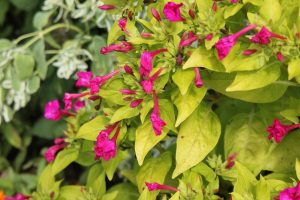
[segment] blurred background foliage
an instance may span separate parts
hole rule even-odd
[[[0,189],[4,190],[6,194],[13,194],[17,192],[27,193],[36,187],[37,177],[45,167],[46,163],[42,156],[44,148],[52,144],[52,139],[63,135],[66,124],[61,122],[46,121],[43,117],[43,109],[45,102],[57,98],[62,98],[64,91],[74,91],[74,78],[77,71],[90,70],[97,75],[105,74],[111,70],[109,66],[113,66],[114,61],[112,57],[99,55],[98,48],[105,45],[107,33],[114,20],[114,16],[107,15],[96,7],[98,0],[29,0],[4,0],[0,0],[0,7],[0,127]],[[72,175],[72,169],[68,170]],[[76,171],[76,166],[73,166]]]

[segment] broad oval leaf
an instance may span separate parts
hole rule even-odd
[[[117,110],[114,113],[110,121],[111,124],[119,121],[123,119],[126,119],[134,117],[138,115],[139,113],[139,111],[137,107],[136,108],[132,108],[128,105],[121,107]]]
[[[282,15],[282,8],[279,2],[279,0],[264,0],[264,1],[260,8],[259,12],[262,17],[268,21],[270,21],[270,20],[274,22],[278,21]]]
[[[52,171],[53,175],[55,175],[62,171],[64,169],[70,164],[77,159],[79,151],[78,149],[72,148],[66,148],[59,152],[56,157],[52,166]]]
[[[86,139],[87,140],[96,141],[96,139],[98,135],[101,130],[105,129],[109,122],[107,118],[103,116],[98,116],[86,123],[80,127],[78,132],[76,136],[76,138]]]
[[[198,108],[194,111],[190,117],[182,123],[177,139],[176,158],[176,167],[173,173],[172,177],[174,178],[180,174],[191,168],[196,165],[204,159],[210,151],[214,148],[217,143],[221,133],[221,127],[220,122],[216,114],[206,105],[200,104]]]

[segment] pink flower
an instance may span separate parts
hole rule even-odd
[[[168,2],[164,7],[163,14],[164,12],[165,17],[169,20],[173,22],[182,21],[184,21],[184,17],[183,19],[180,12],[180,7],[184,6],[183,5],[183,3],[177,4],[173,2]]]
[[[295,187],[287,188],[280,192],[279,199],[280,200],[300,200],[300,183],[299,181]]]
[[[85,101],[83,101],[77,100],[76,102],[75,100],[74,107],[74,111],[77,112],[85,106]]]
[[[153,67],[152,61],[154,57],[158,54],[162,52],[166,52],[168,50],[166,49],[159,49],[152,52],[146,51],[145,51],[142,53],[140,61],[140,74],[141,80],[144,77],[148,78]]]
[[[264,25],[259,32],[251,38],[251,42],[266,45],[270,43],[270,38],[274,37],[275,38],[282,39],[280,40],[285,40],[286,38],[282,36],[275,33],[270,32]]]
[[[5,197],[4,200],[27,200],[31,198],[31,196],[27,196],[20,193],[18,193],[13,197]]]
[[[237,154],[236,152],[232,153],[227,159],[227,163],[225,167],[227,169],[231,169],[234,165],[235,164],[234,159],[236,158]]]
[[[156,74],[152,74],[154,75],[146,80],[141,81],[141,83],[140,83],[143,89],[146,94],[151,94],[153,89],[154,82],[162,71],[163,69],[164,68],[160,68],[157,72],[154,73]]]
[[[300,124],[286,125],[281,124],[281,122],[277,119],[275,119],[272,125],[267,128],[267,132],[269,132],[268,140],[269,139],[270,141],[273,137],[276,143],[280,143],[281,141],[288,132],[300,127]]]
[[[213,36],[213,34],[211,33],[207,35],[205,39],[208,41],[212,40]]]
[[[64,96],[63,100],[65,105],[65,106],[64,110],[66,111],[67,110],[71,110],[72,108],[72,100],[75,99],[83,97],[89,94],[87,93],[89,92],[84,92],[86,93],[77,93],[79,94],[75,93],[73,94],[69,93],[65,93]]]
[[[63,142],[57,140],[53,141],[58,144],[56,144],[48,148],[47,150],[44,154],[44,156],[47,162],[50,163],[53,161],[54,161],[55,157],[55,156],[57,153],[59,151],[64,148],[65,148],[66,144],[63,140]],[[57,142],[61,142],[59,143]]]
[[[100,86],[101,86],[107,81],[117,74],[120,70],[121,69],[118,69],[106,75],[102,76],[96,76],[94,79],[90,81],[90,94],[93,95],[99,92]]]
[[[134,108],[140,105],[143,101],[143,99],[135,99],[137,100],[133,100],[130,104],[130,107],[133,108]]]
[[[105,54],[104,55],[109,53],[113,51],[122,52],[126,53],[132,50],[133,49],[133,45],[132,47],[131,43],[124,41],[120,42],[122,43],[116,44],[112,44],[106,47],[102,47],[100,51],[101,54]]]
[[[116,126],[117,124],[116,122],[114,125],[103,131],[101,131],[97,138],[96,145],[94,148],[94,151],[96,155],[95,158],[95,160],[102,158],[107,161],[116,156],[116,141],[120,131],[120,127],[118,127],[115,134],[111,140],[109,140],[109,136],[110,134]]]
[[[154,109],[151,115],[150,116],[150,117],[154,131],[155,135],[157,136],[161,135],[163,127],[167,124],[160,118],[160,114],[158,101],[157,96],[155,91],[153,91],[154,103]]]
[[[190,17],[193,19],[195,19],[195,14],[193,10],[191,9],[190,8],[189,13]]]
[[[61,144],[65,142],[65,139],[63,138],[55,138],[54,140],[54,144],[59,145],[57,144]]]
[[[117,8],[113,5],[106,4],[98,7],[98,8],[102,10],[111,10]]]
[[[229,2],[234,3],[238,3],[239,0],[232,0]]]
[[[120,19],[118,25],[122,31],[127,32],[126,28],[127,20],[126,18],[122,18],[124,19]]]
[[[283,62],[284,61],[284,57],[281,52],[277,52],[276,55],[277,59],[281,62]]]
[[[88,87],[90,86],[90,82],[93,77],[93,73],[91,72],[78,72],[77,74],[78,80],[76,82],[76,86],[79,87]]]
[[[135,90],[127,89],[121,89],[120,92],[124,95],[132,95],[136,94],[136,91]]]
[[[149,38],[153,37],[153,34],[145,32],[142,32],[141,35],[143,38]]]
[[[203,86],[203,82],[200,75],[199,69],[200,68],[196,67],[194,69],[196,77],[195,80],[195,84],[197,88],[201,88]]]
[[[242,54],[242,55],[247,56],[251,55],[257,52],[257,49],[246,49],[248,50],[244,50]]]
[[[45,106],[44,113],[44,117],[49,120],[57,121],[60,120],[62,113],[61,115],[60,109],[60,105],[58,100],[56,99],[52,101],[49,101]]]
[[[188,46],[189,46],[194,42],[198,40],[198,38],[191,30],[188,34],[186,33],[187,32],[183,33],[179,46],[181,48]],[[187,36],[187,39],[186,37]]]
[[[124,65],[124,69],[126,73],[133,75],[133,71],[131,67],[127,65]]]
[[[212,9],[215,13],[216,12],[218,7],[217,8],[217,3],[218,2],[214,1],[212,7]]]
[[[145,182],[146,185],[149,191],[163,190],[167,190],[176,191],[176,192],[179,191],[178,189],[167,185],[163,185],[156,182],[151,183]]]
[[[256,27],[257,26],[252,24],[250,25],[249,25],[245,28],[236,33],[233,34],[226,37],[222,38],[217,42],[215,46],[217,50],[218,54],[219,60],[223,60],[229,53],[232,48],[236,43],[237,39],[248,32],[249,31]]]
[[[159,22],[161,21],[161,18],[158,12],[155,8],[151,8],[151,11],[154,18]]]

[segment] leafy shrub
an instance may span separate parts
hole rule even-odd
[[[299,126],[298,122],[300,98],[298,92],[300,72],[298,72],[300,32],[300,5],[299,1],[273,0],[242,0],[211,1],[207,0],[183,1],[152,1],[130,0],[126,1],[102,0],[104,4],[98,8],[118,17],[109,31],[106,46],[101,46],[100,53],[105,56],[114,53],[116,61],[114,70],[106,75],[99,75],[94,72],[78,72],[75,85],[80,89],[80,93],[65,93],[62,102],[55,98],[45,104],[44,117],[50,120],[57,121],[63,118],[67,123],[63,138],[56,138],[53,145],[43,153],[48,164],[39,177],[36,191],[31,194],[32,199],[157,199],[233,199],[237,200],[254,199],[272,199],[289,200],[298,199],[300,174],[298,156]],[[67,170],[80,165],[80,177],[68,179]],[[59,6],[49,7],[62,13],[58,19],[71,12]],[[64,55],[56,62],[63,63]],[[84,14],[84,20],[90,17]],[[70,14],[74,17],[81,14]]]

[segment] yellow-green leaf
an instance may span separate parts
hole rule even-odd
[[[103,116],[98,116],[96,117],[90,121],[81,126],[76,136],[76,138],[86,139],[87,140],[96,141],[96,139],[100,131],[105,129],[109,122],[107,118]]]

